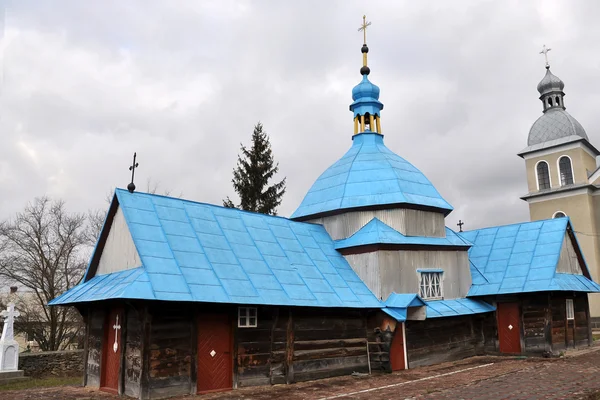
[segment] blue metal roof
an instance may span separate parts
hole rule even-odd
[[[52,305],[119,298],[248,304],[335,307],[378,308],[382,305],[351,268],[343,256],[335,250],[333,241],[321,225],[297,222],[283,218],[247,212],[172,198],[142,193],[132,193],[117,189],[116,199],[123,211],[126,222],[143,265],[141,268],[92,277],[52,301]]]
[[[385,302],[386,307],[399,308],[416,307],[420,306],[424,306],[427,304],[415,293],[396,293],[394,292],[389,295]]]
[[[449,228],[446,228],[446,238],[436,237],[406,236],[384,223],[377,218],[373,218],[371,221],[347,239],[337,240],[335,243],[335,249],[341,249],[367,245],[376,244],[418,245],[439,246],[468,247],[472,244],[462,238]]]
[[[444,200],[432,184],[418,169],[401,157],[395,154],[384,145],[382,135],[370,132],[353,135],[353,145],[343,157],[324,172],[311,187],[300,205],[290,218],[297,219],[343,209],[381,205],[406,204],[437,208],[447,214],[452,210],[452,206]]]
[[[386,306],[383,311],[397,320],[397,321],[402,322],[406,320],[407,312],[407,307],[413,307],[426,306],[426,318],[451,317],[455,316],[476,314],[495,311],[495,307],[481,300],[462,298],[447,300],[423,300],[416,294],[400,294],[392,293],[385,302]]]
[[[451,317],[451,316],[468,315],[489,312],[496,311],[495,307],[483,301],[465,298],[458,298],[460,299],[444,300],[437,300],[425,301],[427,307],[426,312],[426,318]]]
[[[556,270],[567,228],[571,224],[567,217],[554,219],[488,228],[461,233],[462,237],[472,242],[474,246],[468,251],[471,264],[472,286],[467,296],[475,296],[544,291],[571,291],[594,292],[600,291],[599,285],[582,275],[556,273]],[[581,266],[587,275],[587,266]]]

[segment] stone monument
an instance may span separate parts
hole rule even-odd
[[[8,305],[7,309],[0,312],[0,316],[4,319],[2,334],[0,338],[0,382],[5,381],[12,381],[23,376],[23,371],[18,370],[19,346],[17,342],[14,338],[14,318],[19,316],[20,314],[14,307],[14,303],[10,302]]]

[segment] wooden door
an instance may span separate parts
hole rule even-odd
[[[227,390],[232,388],[232,356],[231,323],[228,315],[202,315],[198,322],[198,345],[197,354],[198,364],[197,389],[198,393],[213,391]]]
[[[510,354],[520,354],[521,352],[520,316],[519,305],[518,303],[497,303],[497,313],[498,333],[500,352]]]
[[[118,388],[120,369],[120,365],[122,346],[121,327],[122,319],[122,311],[119,309],[113,309],[108,314],[105,320],[104,327],[104,335],[102,347],[103,351],[102,354],[101,383],[100,385],[102,390],[114,393],[118,393]]]
[[[397,371],[406,369],[405,344],[404,323],[398,323],[393,337],[391,346],[390,351],[390,360],[392,371]]]

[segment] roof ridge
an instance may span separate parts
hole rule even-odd
[[[512,226],[519,226],[529,224],[531,224],[556,220],[556,218],[549,218],[545,219],[532,221],[529,221],[519,222],[502,225],[498,225],[486,227],[475,229],[463,231],[463,233],[472,232],[479,232],[486,229],[500,228]]]
[[[349,171],[348,169],[346,178],[344,184],[341,198],[339,200],[339,206],[337,206],[341,209],[342,208],[342,204],[345,197],[348,180],[350,176],[350,169]],[[352,165],[358,156],[364,144],[365,143],[361,141],[359,145],[357,150],[352,158],[352,161],[349,163]],[[346,154],[354,147],[354,142],[353,144],[350,148]]]

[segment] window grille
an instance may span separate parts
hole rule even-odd
[[[566,299],[566,314],[567,320],[574,320],[574,306],[573,299]]]
[[[543,161],[537,164],[537,170],[538,182],[539,190],[550,189],[550,181],[549,168],[547,163]]]
[[[573,184],[573,173],[572,168],[571,161],[568,157],[564,156],[560,158],[559,163],[560,178],[561,186],[569,185]]]
[[[442,272],[420,272],[420,294],[421,298],[426,299],[442,299],[443,297],[441,281],[442,281]]]
[[[238,327],[243,328],[257,327],[257,307],[238,307]]]

